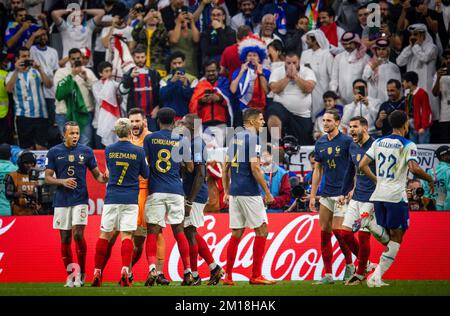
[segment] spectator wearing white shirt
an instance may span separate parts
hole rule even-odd
[[[357,116],[361,116],[365,118],[368,122],[368,129],[369,135],[376,138],[380,136],[381,132],[377,130],[375,124],[377,117],[378,112],[382,101],[367,96],[367,84],[363,79],[358,79],[353,82],[353,91],[354,97],[353,102],[344,106],[344,110],[343,115],[341,122],[345,132],[347,132],[349,124],[351,118]]]
[[[284,129],[287,134],[295,136],[298,140],[300,145],[307,145],[312,144],[312,122],[311,118],[312,102],[312,92],[316,84],[316,77],[311,69],[300,65],[300,58],[296,52],[289,52],[286,57],[285,62],[285,67],[277,68],[271,75],[269,81],[270,90],[274,93],[274,102],[267,108],[268,125],[270,133],[274,129],[278,129],[280,137]],[[277,138],[271,133],[272,138]]]
[[[246,25],[250,27],[252,31],[252,33],[257,34],[259,33],[261,27],[259,23],[255,23],[252,14],[255,8],[255,0],[238,0],[238,5],[240,12],[232,17],[230,27],[237,32],[238,28],[242,25]]]
[[[437,72],[434,78],[434,82],[432,92],[435,97],[440,97],[440,110],[439,125],[440,143],[450,143],[450,48],[443,52],[443,61],[441,67]]]

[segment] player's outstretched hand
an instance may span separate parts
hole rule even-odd
[[[61,180],[63,181],[62,183],[64,187],[71,189],[75,189],[77,187],[77,183],[75,178],[69,178]]]
[[[223,199],[224,203],[228,205],[229,203],[229,195],[226,193],[224,193],[224,195]]]
[[[337,202],[341,205],[344,205],[346,202],[346,198],[342,195],[337,198]]]

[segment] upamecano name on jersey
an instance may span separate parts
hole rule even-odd
[[[120,152],[112,152],[110,153],[109,154],[109,158],[112,159],[124,159],[137,160],[137,155],[135,154]]]

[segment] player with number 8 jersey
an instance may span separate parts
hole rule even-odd
[[[185,235],[183,226],[185,203],[183,186],[180,176],[183,161],[190,173],[194,168],[190,152],[190,140],[182,137],[178,134],[172,132],[175,118],[175,111],[169,108],[162,108],[157,114],[160,130],[144,137],[144,146],[150,170],[149,183],[149,194],[145,206],[145,217],[148,225],[147,229],[146,252],[149,265],[149,273],[145,286],[154,286],[157,276],[156,264],[157,236],[166,223],[171,225],[184,267],[184,280],[182,285],[191,285],[193,281],[190,265],[189,246]]]

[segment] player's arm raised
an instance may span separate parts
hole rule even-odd
[[[257,182],[264,191],[265,193],[265,200],[266,204],[270,204],[274,202],[274,198],[271,193],[264,179],[263,174],[260,167],[260,161],[259,157],[255,157],[250,159],[251,168],[252,174]]]
[[[320,163],[316,161],[316,166],[315,166],[312,178],[312,184],[310,198],[309,206],[311,211],[317,212],[316,205],[316,197],[318,189],[319,186],[323,175],[323,165]]]
[[[377,182],[377,178],[375,174],[371,171],[369,165],[372,161],[373,160],[366,155],[364,155],[364,156],[360,162],[359,165],[360,170],[372,181],[376,184]]]
[[[434,182],[432,177],[423,170],[415,160],[409,160],[408,163],[408,167],[411,172],[412,173],[417,177],[426,181],[427,181],[430,189],[430,192],[434,193]]]
[[[77,187],[77,183],[75,178],[58,179],[54,177],[54,175],[55,171],[52,169],[48,169],[48,167],[45,171],[45,182],[50,185],[58,185],[63,186],[70,189],[74,189]]]

